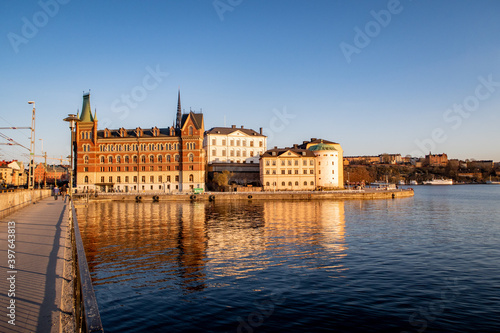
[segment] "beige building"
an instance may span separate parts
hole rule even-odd
[[[203,147],[206,151],[207,161],[208,164],[217,163],[253,163],[258,164],[260,156],[267,150],[267,137],[262,134],[262,127],[258,133],[251,129],[247,129],[242,126],[238,128],[234,125],[231,127],[215,127],[205,132],[203,143]]]
[[[15,161],[7,162],[3,160],[0,164],[0,185],[9,186],[20,187],[26,185],[27,181],[27,177],[24,170],[24,166],[23,162]]]
[[[264,190],[288,191],[295,190],[299,191],[308,190],[319,190],[344,189],[343,151],[339,143],[314,138],[309,141],[305,141],[300,145],[296,145],[292,148],[276,148],[266,151],[262,156],[260,160],[260,168],[261,182]]]
[[[282,148],[281,149],[275,148],[267,151],[260,157],[260,167],[261,183],[264,191],[291,191],[314,190],[316,187],[316,158],[313,152],[307,149],[301,149],[297,147],[291,148]]]

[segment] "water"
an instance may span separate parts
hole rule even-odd
[[[387,332],[500,332],[500,186],[471,185],[467,186],[416,187],[414,198],[368,201],[313,201],[217,203],[93,203],[87,208],[78,208],[78,216],[103,323],[106,332]]]

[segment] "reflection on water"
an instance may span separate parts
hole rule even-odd
[[[409,332],[500,331],[500,300],[497,295],[500,285],[500,256],[500,188],[458,186],[444,188],[416,187],[415,197],[398,200],[352,201],[284,201],[213,203],[143,203],[101,202],[77,209],[84,244],[104,326],[107,332],[309,332],[332,331]]]
[[[345,239],[344,202],[282,202],[213,204],[209,203],[143,203],[105,202],[92,204],[87,208],[78,209],[84,243],[95,285],[125,283],[135,289],[150,285],[158,284],[163,288],[174,288],[178,285],[186,294],[207,288],[207,267],[212,277],[234,276],[244,278],[256,270],[263,270],[269,265],[279,265],[281,258],[291,258],[295,256],[302,258],[313,258],[317,252],[316,247],[322,247],[332,255],[342,257],[346,248]],[[299,244],[308,245],[305,251],[297,252]],[[255,265],[255,257],[259,257],[259,264]]]

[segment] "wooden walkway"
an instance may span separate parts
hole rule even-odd
[[[60,197],[57,201],[51,196],[1,219],[0,228],[0,332],[60,332],[61,305],[65,254],[66,241],[68,222],[66,206],[69,203]],[[15,262],[9,262],[9,247],[15,245],[13,253]],[[6,307],[11,307],[12,300],[15,300],[15,322],[12,321],[12,310]],[[15,234],[15,241],[9,240],[9,235]],[[69,256],[70,247],[66,252]]]

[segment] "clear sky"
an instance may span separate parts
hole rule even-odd
[[[0,1],[0,126],[31,126],[31,100],[36,102],[36,153],[41,154],[41,138],[49,157],[69,155],[69,128],[61,119],[81,108],[83,91],[91,90],[91,107],[96,110],[100,128],[169,127],[174,120],[179,86],[184,110],[204,111],[205,128],[234,125],[257,129],[262,126],[269,137],[268,146],[289,146],[314,137],[340,142],[346,155],[374,155],[389,153],[420,155],[446,152],[449,158],[500,159],[500,1],[461,1],[403,0],[399,1],[265,0],[99,1],[42,0],[38,1]],[[0,159],[28,159],[24,148],[0,145]],[[29,131],[0,130],[0,132],[29,147]]]

